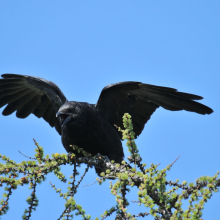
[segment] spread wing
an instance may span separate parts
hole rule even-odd
[[[6,116],[12,114],[15,110],[17,118],[26,118],[32,113],[39,118],[43,117],[45,121],[49,123],[51,127],[55,127],[59,134],[61,134],[61,129],[60,124],[56,115],[58,110],[67,100],[62,92],[57,85],[52,82],[46,80],[41,78],[23,75],[13,74],[3,74],[0,80],[0,108],[7,104],[7,105],[3,111],[2,114]]]
[[[132,117],[133,126],[136,137],[141,133],[143,129],[145,124],[150,118],[154,111],[160,106],[168,110],[174,111],[183,110],[194,112],[205,115],[206,114],[210,114],[214,111],[212,109],[204,105],[192,100],[199,100],[203,99],[203,97],[191,94],[180,92],[172,88],[156,86],[148,84],[144,84],[140,82],[120,82],[122,83],[111,84],[103,88],[98,101],[96,107],[99,112],[105,119],[109,121],[112,126],[115,124],[123,128],[122,116],[126,113],[129,113]]]

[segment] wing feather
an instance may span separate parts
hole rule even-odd
[[[41,100],[41,97],[38,95],[36,95],[31,99],[24,105],[19,109],[17,111],[16,116],[19,118],[24,118],[28,117],[31,113],[33,113],[34,110]]]
[[[51,126],[52,128],[52,124],[51,120],[53,116],[53,113],[55,116],[56,112],[55,114],[53,109],[53,105],[54,104],[50,103],[43,117],[45,121],[47,121]]]
[[[29,89],[25,88],[25,89],[14,94],[2,97],[0,100],[0,108],[8,103],[11,103],[17,100],[18,100],[23,97],[29,93]]]
[[[12,114],[14,111],[18,110],[24,106],[27,102],[36,96],[36,93],[35,92],[31,92],[27,94],[19,99],[18,99],[13,102],[9,103],[3,111],[2,114],[5,116]]]
[[[16,116],[19,118],[26,118],[32,113],[39,118],[43,117],[50,125],[50,126],[55,127],[59,134],[61,134],[61,129],[59,121],[56,117],[56,113],[61,106],[68,101],[64,95],[57,85],[52,82],[46,80],[38,77],[14,74],[3,74],[0,80],[0,108],[7,104],[7,105],[1,114],[5,115],[9,115],[16,111]]]

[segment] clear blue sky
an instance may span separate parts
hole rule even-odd
[[[179,159],[169,173],[168,179],[193,182],[197,178],[204,175],[214,175],[220,168],[220,104],[219,100],[220,90],[220,2],[216,0],[204,1],[194,0],[170,1],[132,1],[128,0],[110,1],[82,1],[64,0],[30,1],[13,0],[0,2],[0,74],[7,73],[12,73],[38,76],[55,82],[62,90],[69,100],[84,101],[95,104],[103,87],[111,83],[133,80],[151,84],[176,88],[181,91],[200,95],[205,98],[202,102],[215,110],[213,114],[204,116],[187,112],[170,112],[160,108],[154,114],[137,141],[142,158],[148,165],[161,163],[161,169],[171,163],[180,155]],[[6,117],[0,115],[0,153],[5,154],[18,162],[25,159],[18,150],[31,157],[34,153],[33,137],[45,148],[47,154],[65,152],[57,132],[48,125],[44,120],[29,116],[26,120],[18,119],[14,115]],[[33,213],[32,219],[58,219],[64,207],[64,202],[49,185],[50,180],[59,188],[66,187],[51,175],[37,189],[37,194],[40,201],[37,211]],[[80,187],[76,200],[94,218],[115,204],[115,197],[111,197],[108,182],[102,186],[94,185],[87,187]],[[13,194],[10,201],[10,211],[1,219],[21,219],[24,209],[28,207],[25,201],[30,192],[24,187],[20,187]],[[204,219],[219,219],[219,210],[220,193],[216,193],[205,206]],[[94,170],[90,170],[82,185],[86,185],[95,181],[96,177]],[[133,213],[137,214],[141,209],[133,204],[129,209]],[[68,177],[72,174],[71,167],[62,168]],[[135,192],[129,196],[129,200],[138,200]],[[123,147],[127,157],[127,149]]]

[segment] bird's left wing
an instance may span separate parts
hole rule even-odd
[[[17,118],[26,118],[32,113],[39,118],[43,117],[45,121],[49,123],[51,127],[55,127],[59,134],[61,134],[61,127],[57,117],[56,119],[56,114],[58,110],[67,100],[62,92],[57,85],[52,82],[46,80],[38,77],[29,76],[25,75],[11,74],[3,74],[0,80],[0,108],[7,104],[8,104],[3,111],[2,114],[6,116],[12,114],[15,110]]]
[[[139,82],[124,82],[112,84],[105,86],[101,93],[98,101],[96,107],[100,114],[114,127],[114,124],[123,128],[122,116],[126,113],[128,113],[132,116],[133,128],[137,137],[142,131],[146,122],[148,121],[155,110],[160,106],[168,110],[175,111],[180,110],[184,110],[194,112],[201,114],[209,114],[213,112],[212,109],[200,103],[193,101],[202,99],[202,97],[196,95],[185,93],[179,92],[175,89],[166,87],[156,86]]]

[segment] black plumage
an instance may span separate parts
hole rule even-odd
[[[41,78],[23,75],[11,74],[3,74],[0,80],[0,108],[7,104],[6,108],[2,112],[3,115],[9,115],[16,111],[17,118],[25,118],[32,113],[39,118],[43,117],[45,121],[49,123],[51,127],[55,127],[57,131],[62,137],[62,142],[67,152],[73,152],[69,145],[77,145],[93,155],[98,153],[108,156],[112,161],[121,162],[124,156],[121,140],[121,133],[117,131],[114,125],[123,127],[122,119],[123,113],[128,113],[132,116],[133,126],[136,137],[140,135],[145,125],[156,109],[160,106],[168,110],[174,111],[183,110],[194,112],[205,115],[214,112],[211,108],[195,101],[203,99],[201,96],[180,92],[172,88],[151,85],[138,82],[124,82],[107,85],[102,91],[96,105],[83,102],[68,101],[57,85],[52,82],[45,80]],[[77,156],[82,156],[80,153],[74,152]]]

